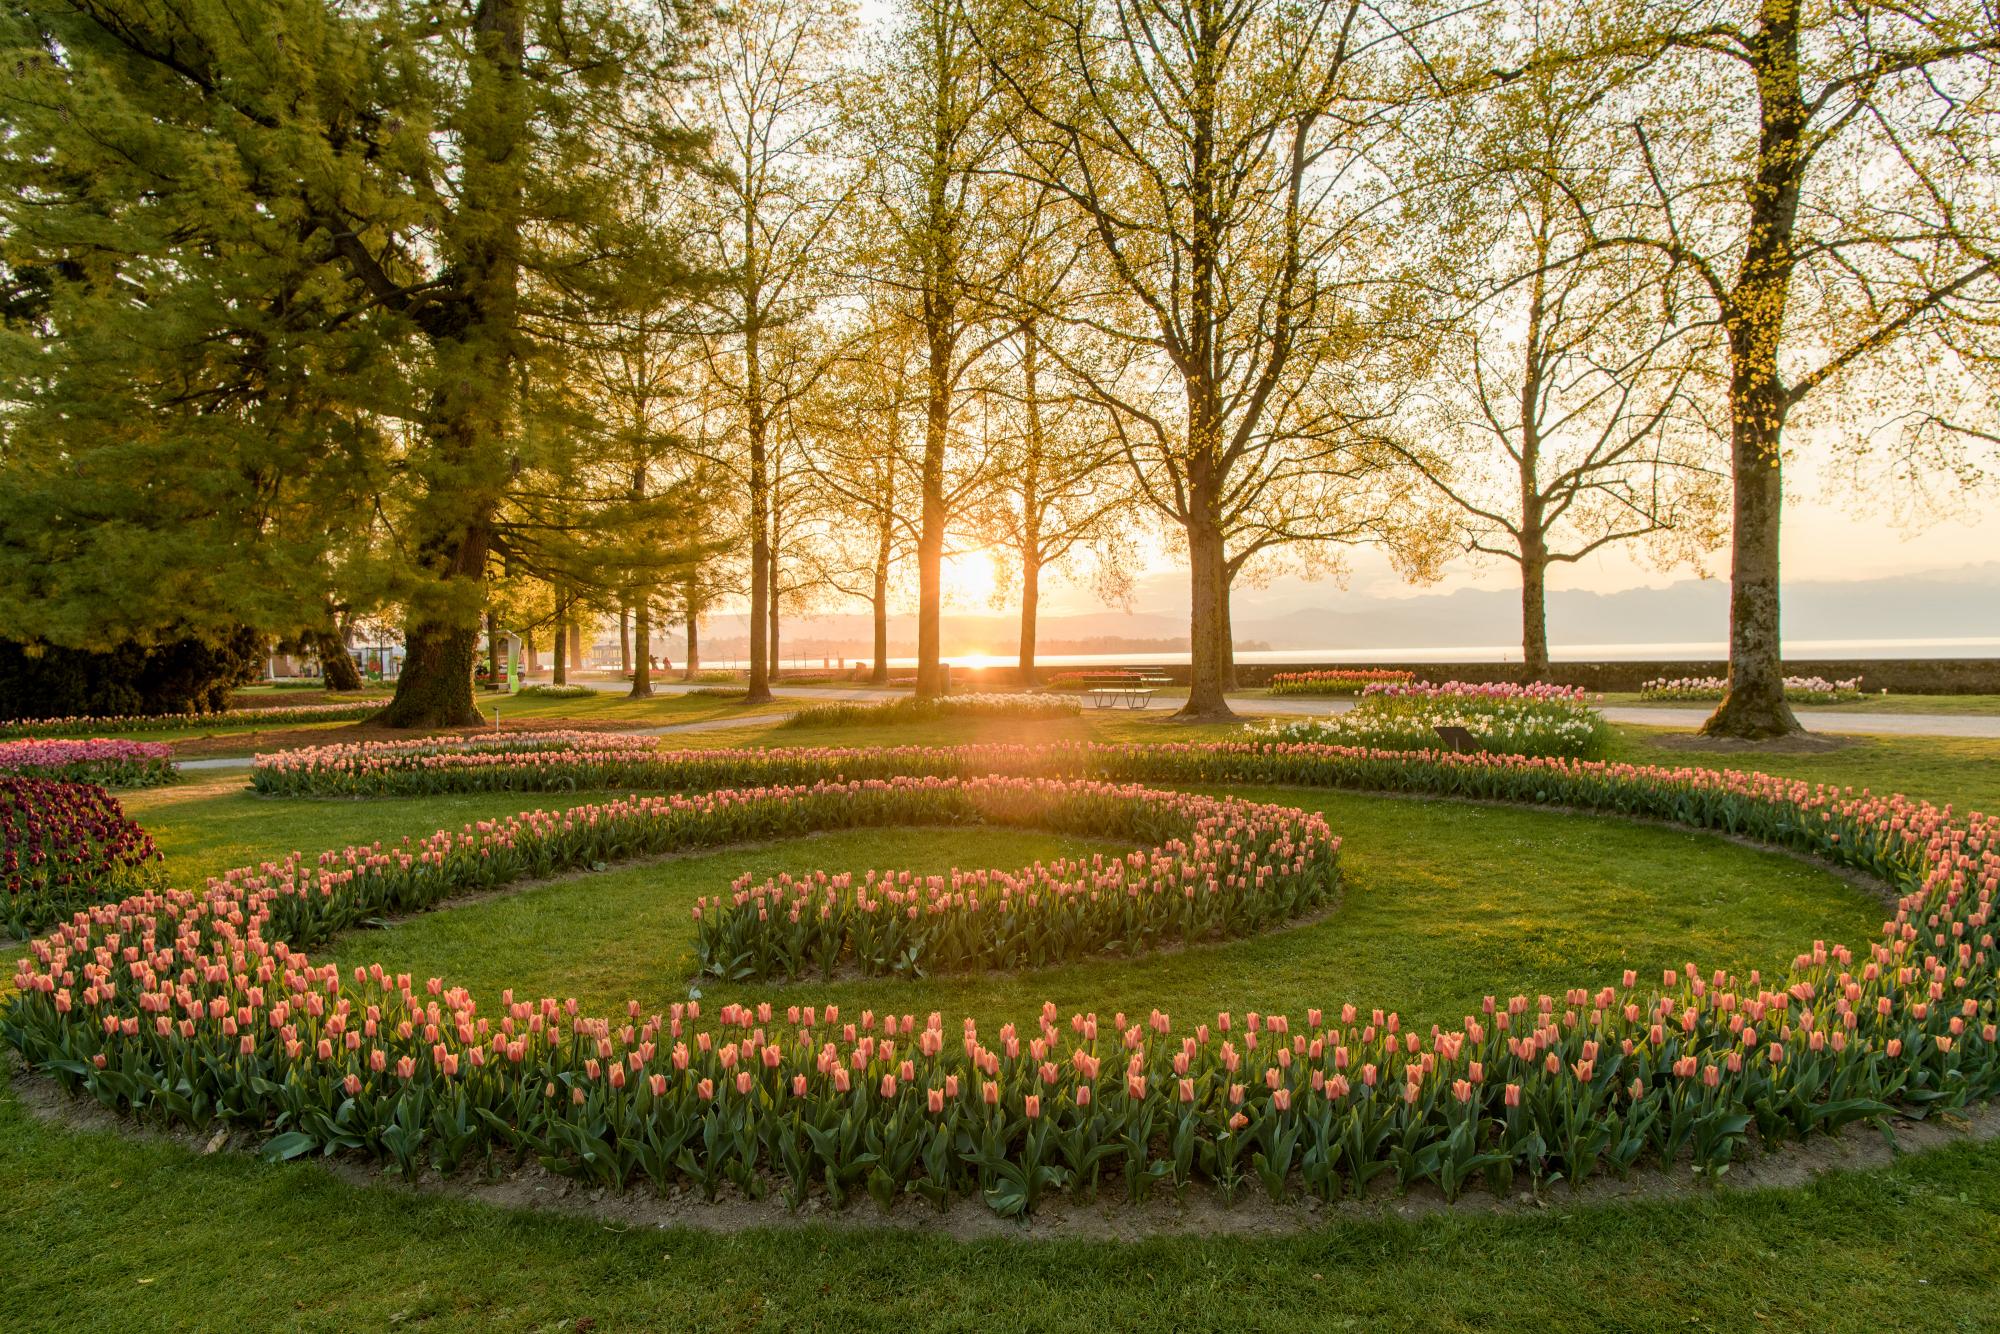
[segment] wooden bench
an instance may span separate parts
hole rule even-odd
[[[1173,684],[1171,680],[1163,676],[1131,672],[1114,672],[1089,675],[1084,678],[1084,692],[1094,707],[1109,708],[1121,705],[1131,709],[1146,709],[1156,689]]]

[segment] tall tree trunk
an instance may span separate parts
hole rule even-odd
[[[617,614],[620,663],[620,673],[629,673],[633,671],[633,643],[631,635],[632,610],[629,601],[621,601]]]
[[[919,698],[935,698],[944,693],[941,651],[942,557],[945,533],[944,466],[950,413],[950,342],[940,327],[930,338],[925,445],[920,473],[919,596],[915,694]]]
[[[1710,735],[1758,740],[1803,731],[1784,698],[1781,641],[1779,552],[1782,509],[1782,430],[1792,398],[1781,377],[1779,357],[1796,257],[1793,246],[1804,160],[1803,139],[1807,114],[1800,87],[1797,0],[1762,0],[1760,23],[1750,48],[1761,108],[1758,176],[1749,198],[1749,235],[1726,315],[1731,363],[1730,405],[1733,512],[1729,688],[1702,730]]]
[[[1225,563],[1221,593],[1222,609],[1220,623],[1221,649],[1221,674],[1225,691],[1235,691],[1238,687],[1234,651],[1232,597],[1236,567],[1234,563]]]
[[[489,688],[496,691],[503,688],[499,633],[495,614],[489,607],[484,616],[484,625],[486,642],[487,674]]]
[[[1188,700],[1176,716],[1188,721],[1225,721],[1235,717],[1226,700],[1230,664],[1228,588],[1230,577],[1220,517],[1221,495],[1217,464],[1220,455],[1221,425],[1218,398],[1211,385],[1199,382],[1188,385],[1189,451],[1187,474],[1187,513],[1184,521],[1190,567],[1190,683]]]
[[[700,671],[699,646],[699,619],[704,606],[698,583],[698,573],[692,572],[687,576],[684,586],[683,595],[686,623],[686,649],[683,673],[683,680],[693,681]]]
[[[1723,701],[1701,729],[1710,735],[1759,740],[1804,731],[1784,698],[1780,621],[1780,514],[1782,503],[1779,430],[1774,419],[1767,429],[1739,414],[1732,430],[1733,511],[1735,528],[1732,544],[1729,686]]]
[[[1234,717],[1226,699],[1226,667],[1227,583],[1223,542],[1219,527],[1212,518],[1197,517],[1188,524],[1187,535],[1190,563],[1190,683],[1188,700],[1176,716],[1189,721],[1224,721]]]
[[[889,679],[888,658],[888,586],[893,547],[893,519],[885,513],[878,531],[878,541],[872,593],[873,657],[869,679],[872,684],[886,685]]]
[[[363,680],[353,660],[337,632],[330,628],[314,632],[311,637],[313,651],[320,664],[323,682],[328,690],[336,692],[360,691],[363,687]]]
[[[1038,617],[1040,561],[1031,549],[1023,552],[1022,572],[1021,607],[1018,646],[1019,679],[1022,687],[1032,687],[1036,682],[1036,644],[1038,629]]]
[[[1043,499],[1040,488],[1045,442],[1038,390],[1038,343],[1035,323],[1031,320],[1023,322],[1023,387],[1027,421],[1027,456],[1023,463],[1020,485],[1021,503],[1020,553],[1022,574],[1020,619],[1017,654],[1019,683],[1024,689],[1035,685],[1036,666],[1035,661],[1041,563],[1041,527]]]
[[[552,653],[552,684],[559,686],[566,685],[569,658],[568,639],[570,631],[568,598],[566,590],[559,585],[556,592]]]
[[[771,593],[768,604],[768,619],[767,642],[770,680],[775,684],[781,674],[780,623],[778,589],[778,575],[776,555],[776,544],[774,540],[771,556],[771,567],[769,578]]]
[[[1545,267],[1551,245],[1545,224],[1538,236],[1535,257],[1538,263],[1530,288],[1519,409],[1522,435],[1518,454],[1519,518],[1517,537],[1522,583],[1523,670],[1528,682],[1546,678],[1549,668],[1546,622],[1546,575],[1548,563],[1547,502],[1539,483],[1539,472],[1545,357],[1544,332],[1547,304]]]
[[[423,501],[416,522],[418,563],[435,585],[422,590],[405,631],[406,656],[394,697],[378,720],[398,728],[472,726],[485,721],[473,699],[472,681],[483,586],[499,500],[499,470],[482,466],[497,443],[507,440],[518,324],[520,245],[530,104],[522,82],[526,6],[523,0],[480,0],[474,16],[469,82],[458,120],[462,127],[460,197],[447,219],[441,240],[468,316],[434,341],[439,372],[429,428],[439,463],[424,479]],[[490,479],[469,487],[469,477]]]
[[[631,608],[632,650],[629,655],[631,682],[628,698],[638,699],[651,698],[654,694],[651,676],[651,617],[652,589],[648,587],[641,589]]]
[[[1538,544],[1531,544],[1524,538],[1521,565],[1522,585],[1523,665],[1526,681],[1546,680],[1550,667],[1546,621],[1546,582],[1547,556]]]

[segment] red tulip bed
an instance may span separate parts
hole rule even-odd
[[[109,787],[142,787],[173,783],[177,778],[170,747],[164,744],[121,740],[94,739],[90,740],[33,740],[0,742],[0,772],[75,782],[95,783]]]
[[[159,882],[159,855],[147,833],[125,815],[118,801],[96,785],[0,774],[0,928],[17,940],[93,906],[116,901]]]
[[[1227,744],[695,753],[675,775],[670,751],[641,762],[693,789],[732,774],[807,783],[803,791],[632,798],[558,815],[530,814],[393,849],[350,849],[97,907],[32,946],[0,1019],[0,1033],[27,1063],[112,1106],[203,1128],[218,1120],[271,1132],[270,1157],[350,1151],[414,1174],[528,1158],[596,1183],[811,1197],[977,1197],[1002,1214],[1026,1213],[1051,1194],[1119,1184],[1129,1200],[1194,1183],[1332,1198],[1386,1179],[1459,1191],[1657,1165],[1717,1173],[1750,1138],[1766,1146],[1875,1118],[1953,1108],[2000,1092],[1992,907],[2000,881],[2000,821],[1756,774],[1488,756],[1370,752],[1331,747]],[[1900,897],[1878,940],[1858,950],[1815,941],[1773,978],[1674,968],[1656,980],[1588,978],[1558,996],[1489,998],[1455,1024],[1418,1029],[1379,1009],[1333,1004],[1296,1014],[1061,1014],[1051,1004],[1029,1028],[786,1003],[588,1017],[573,1000],[504,998],[491,1014],[447,981],[314,964],[303,953],[349,923],[509,880],[654,851],[828,826],[859,807],[886,821],[907,800],[930,819],[964,794],[941,779],[1029,769],[1077,780],[1292,783],[1510,800],[1656,818],[1792,848],[1884,879]],[[1179,808],[1086,786],[1074,808],[1129,800],[1130,834],[1217,817],[1252,827],[1264,815]],[[832,892],[815,878],[804,887],[738,887],[720,911],[766,922]],[[372,766],[332,769],[371,786],[392,775],[485,782],[494,769]],[[553,755],[542,776],[590,774],[613,762]],[[1001,786],[994,810],[1030,811],[1040,799]],[[1262,855],[1283,866],[1282,836],[1273,823]],[[900,904],[923,919],[944,888]],[[903,788],[864,769],[908,765]]]

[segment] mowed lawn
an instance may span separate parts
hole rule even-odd
[[[308,1162],[280,1166],[107,1132],[61,1129],[31,1117],[12,1092],[0,1096],[0,1327],[31,1329],[1077,1329],[1993,1329],[2000,1279],[2000,1146],[1964,1144],[1784,1191],[1705,1190],[1629,1204],[1574,1205],[1558,1185],[1540,1212],[1462,1210],[1416,1220],[1345,1216],[1285,1237],[1170,1236],[1137,1242],[1010,1239],[975,1241],[865,1226],[875,1206],[861,1203],[845,1221],[718,1235],[508,1210],[338,1179]],[[1288,1010],[1344,1002],[1398,1009],[1416,1023],[1453,1022],[1484,996],[1608,983],[1625,967],[1781,968],[1815,937],[1865,943],[1884,914],[1869,893],[1788,857],[1678,830],[1558,813],[1287,789],[1243,790],[1242,795],[1322,810],[1344,841],[1344,900],[1328,917],[1263,937],[1137,960],[1108,959],[1025,975],[726,987],[693,979],[689,906],[745,872],[1004,866],[1115,847],[1095,840],[981,829],[848,832],[608,869],[346,936],[330,954],[468,985],[486,1007],[504,990],[578,997],[586,1008],[661,1007],[699,985],[706,1002],[758,998],[1022,1020],[1046,999],[1067,1010]],[[602,800],[600,793],[319,802],[252,798],[237,772],[126,797],[128,808],[157,835],[179,882],[285,853],[421,833],[524,809]],[[1827,754],[1724,757],[1663,747],[1658,734],[1629,729],[1620,758],[1673,764],[1722,763],[1990,808],[2000,804],[2000,742],[1857,741]],[[1231,733],[1178,727],[1155,714],[1025,725],[942,723],[907,729],[769,730],[768,721],[685,738],[686,744],[867,744],[1088,737],[1159,741]]]

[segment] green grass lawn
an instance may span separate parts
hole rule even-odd
[[[342,1181],[309,1164],[280,1165],[40,1122],[0,1093],[0,1326],[42,1329],[354,1328],[515,1329],[1610,1329],[1991,1330],[2000,1278],[2000,1145],[1962,1145],[1788,1191],[1701,1190],[1632,1204],[1576,1205],[1558,1187],[1543,1211],[1496,1216],[1473,1209],[1427,1218],[1338,1217],[1290,1237],[1166,1236],[1138,1243],[1005,1239],[968,1243],[937,1235],[809,1225],[720,1236],[515,1211]],[[1535,992],[1693,960],[1707,967],[1780,967],[1815,937],[1865,943],[1884,913],[1867,894],[1810,865],[1699,834],[1556,813],[1275,788],[1243,794],[1322,810],[1344,839],[1345,897],[1327,918],[1266,936],[1137,960],[1108,959],[1021,976],[703,988],[707,1001],[766,997],[1017,1020],[1048,998],[1064,1009],[1290,1009],[1346,1001],[1397,1008],[1417,1022],[1451,1021],[1489,990]],[[486,1006],[504,986],[607,1008],[632,997],[651,1009],[688,994],[691,901],[746,871],[1005,865],[1106,844],[1014,830],[848,832],[610,869],[348,935],[329,952],[345,965],[367,960],[468,985]],[[345,801],[261,800],[247,794],[239,771],[124,797],[161,842],[178,883],[296,849],[395,838],[516,810],[603,799],[599,793]],[[1656,731],[1626,729],[1620,759],[1754,768],[1992,808],[2000,804],[2000,742],[1873,738],[1822,754],[1734,756],[1666,749]],[[865,744],[1074,737],[1160,741],[1233,735],[1123,713],[1025,725],[957,720],[895,728],[772,732],[768,724],[687,735],[684,744]]]

